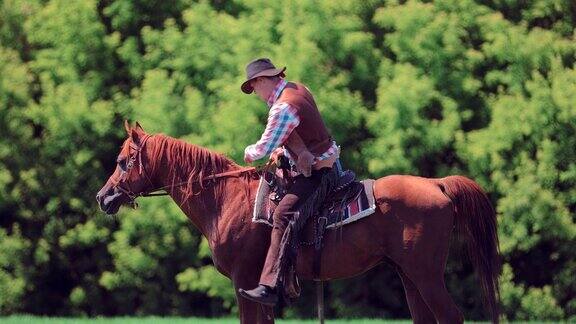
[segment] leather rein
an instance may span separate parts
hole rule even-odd
[[[212,180],[214,183],[217,179],[235,176],[248,172],[265,170],[269,169],[271,165],[271,161],[270,161],[262,167],[244,167],[240,169],[218,173],[213,173],[210,175],[194,181],[184,181],[164,186],[158,187],[154,189],[145,191],[138,193],[134,193],[131,188],[129,183],[126,181],[137,159],[139,163],[139,173],[140,175],[144,174],[149,183],[154,187],[153,183],[148,175],[142,162],[142,151],[144,148],[147,141],[152,135],[146,134],[139,146],[131,142],[129,147],[134,150],[134,154],[131,153],[127,164],[125,170],[123,170],[119,180],[116,181],[112,180],[113,188],[116,188],[128,196],[130,205],[137,208],[136,198],[141,197],[162,196],[169,195],[167,190],[177,187],[198,182],[203,183]]]

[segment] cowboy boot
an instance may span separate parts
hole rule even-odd
[[[259,285],[255,288],[251,290],[245,290],[240,288],[238,291],[240,295],[250,300],[266,305],[273,306],[278,302],[277,286],[280,269],[279,265],[280,251],[283,247],[281,242],[286,230],[286,225],[275,219],[275,228],[272,229],[270,245],[262,271]],[[278,208],[275,212],[279,212]]]
[[[274,306],[278,301],[278,296],[275,289],[265,285],[259,284],[258,287],[251,290],[243,290],[241,287],[238,291],[240,295],[250,300],[269,306]]]

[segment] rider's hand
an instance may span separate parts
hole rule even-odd
[[[245,151],[244,158],[244,162],[248,164],[253,162],[253,161]]]
[[[279,165],[279,160],[281,156],[284,156],[284,149],[280,147],[279,147],[275,149],[270,156],[270,159],[274,164]]]
[[[296,163],[296,166],[299,172],[300,172],[306,177],[310,177],[311,175],[312,169],[312,165],[314,161],[314,155],[312,155],[308,150],[304,150],[306,151],[301,152]]]

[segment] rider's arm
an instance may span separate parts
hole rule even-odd
[[[284,143],[294,128],[298,126],[300,121],[296,111],[292,106],[286,103],[279,102],[279,103],[274,104],[270,110],[267,123],[266,128],[260,139],[257,143],[248,146],[245,150],[244,158],[245,162],[250,163],[269,155],[278,147]]]

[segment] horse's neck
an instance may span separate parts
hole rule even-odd
[[[222,211],[228,210],[227,206],[230,202],[226,199],[224,199],[224,195],[231,190],[237,190],[237,181],[234,188],[230,188],[228,178],[219,178],[216,182],[210,181],[203,181],[203,189],[198,178],[190,178],[194,165],[198,166],[201,161],[191,161],[193,156],[187,156],[186,152],[180,151],[186,149],[186,146],[170,144],[174,139],[168,138],[161,158],[162,162],[158,171],[159,175],[158,180],[162,186],[166,187],[169,194],[182,210],[201,232],[204,236],[210,240],[217,234],[218,225],[222,217]],[[236,164],[231,163],[223,169],[216,171],[217,173],[231,171],[239,168]],[[189,182],[185,184],[176,186],[175,184],[181,184],[184,182]],[[173,148],[168,153],[169,147]],[[205,177],[210,174],[204,174]],[[183,160],[187,158],[187,162]]]

